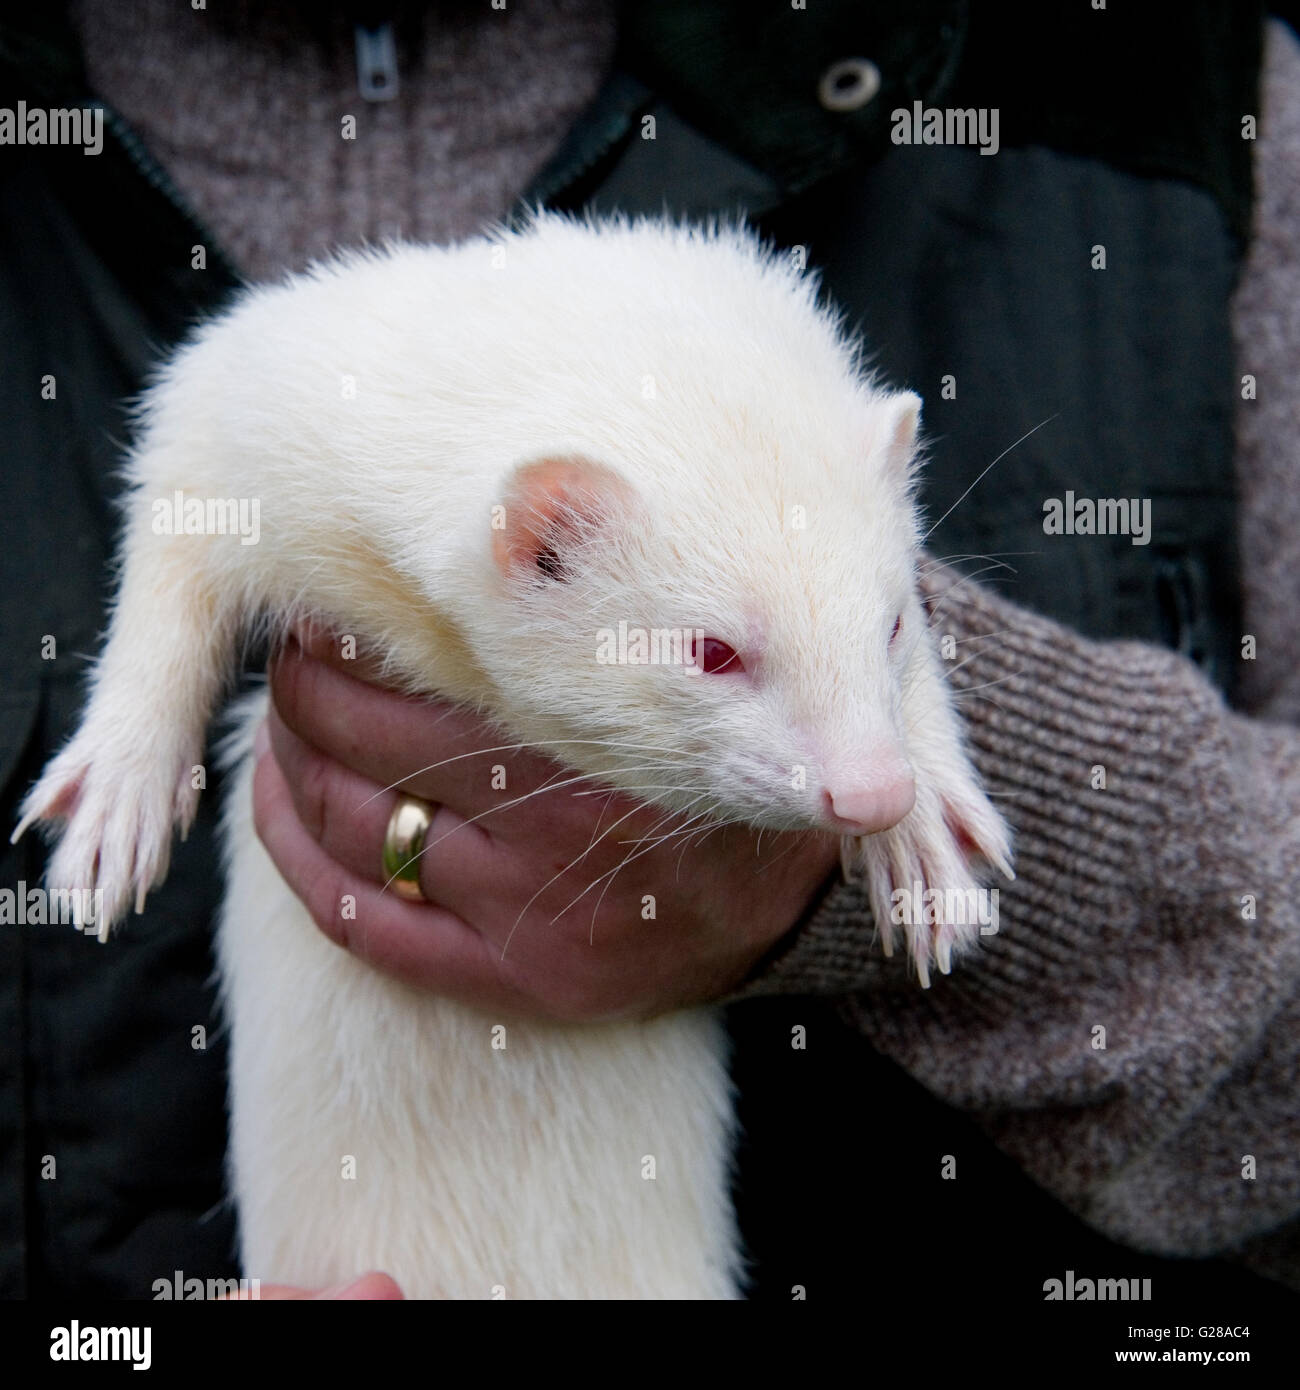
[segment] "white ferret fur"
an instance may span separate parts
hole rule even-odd
[[[461,701],[496,717],[508,733],[613,786],[642,787],[646,747],[681,761],[659,804],[779,828],[825,828],[829,781],[866,795],[883,768],[911,765],[916,803],[891,829],[846,839],[846,870],[863,875],[886,950],[894,885],[971,889],[978,855],[1010,873],[1008,831],[976,782],[917,591],[918,521],[912,492],[919,399],[879,388],[807,277],[741,229],[692,229],[655,221],[579,222],[541,213],[527,227],[441,248],[408,245],[347,254],[273,286],[251,289],[175,354],[145,398],[132,454],[122,583],[82,724],[27,797],[22,820],[62,827],[46,876],[51,887],[103,889],[103,922],[115,921],[165,875],[173,831],[192,822],[206,730],[248,630],[310,617],[376,645],[396,685]],[[505,1049],[492,1047],[493,1016],[398,984],[330,944],[281,880],[252,830],[250,745],[265,695],[242,712],[242,762],[224,816],[229,881],[218,933],[223,996],[231,1027],[231,1176],[246,1276],[317,1287],[383,1268],[413,1297],[736,1297],[744,1267],[728,1191],[734,1120],[723,1025],[708,1007],[619,1025],[507,1024]],[[598,663],[597,633],[620,623],[705,630],[741,652],[745,673],[706,675],[673,665]],[[154,516],[175,495],[260,501],[261,537],[156,533]],[[904,929],[922,984],[978,931],[946,921]]]

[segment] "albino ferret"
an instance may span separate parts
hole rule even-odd
[[[175,354],[145,398],[132,454],[122,584],[82,725],[26,798],[22,819],[62,825],[47,873],[51,887],[103,890],[103,921],[116,921],[165,875],[172,834],[193,820],[206,729],[251,628],[277,633],[308,617],[376,645],[396,686],[451,698],[494,716],[509,734],[614,787],[644,789],[647,749],[675,764],[654,800],[665,809],[844,835],[846,871],[863,874],[885,949],[892,947],[891,892],[916,885],[970,893],[981,857],[1009,873],[1009,834],[973,774],[915,581],[920,541],[913,488],[919,399],[875,384],[810,277],[739,229],[697,230],[655,221],[581,222],[540,214],[526,227],[443,248],[408,245],[350,254],[243,296]],[[242,713],[239,769],[224,817],[229,882],[218,931],[223,996],[231,1027],[231,1176],[246,1276],[317,1287],[383,1268],[413,1297],[736,1297],[744,1265],[728,1191],[734,1126],[724,1030],[717,1009],[698,1008],[642,1022],[575,1026],[511,1021],[494,1048],[494,1016],[399,984],[330,944],[280,879],[252,829],[251,738],[266,709],[263,692]],[[176,496],[257,503],[260,535],[196,534],[157,522]],[[905,926],[906,945],[923,985],[979,932],[941,917]],[[620,626],[694,633],[678,661],[602,660],[600,640]]]

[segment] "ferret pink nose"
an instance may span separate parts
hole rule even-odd
[[[863,835],[875,834],[893,827],[909,813],[915,803],[915,780],[909,768],[882,779],[826,788],[823,793],[824,809],[829,820],[845,833]]]

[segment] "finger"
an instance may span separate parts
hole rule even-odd
[[[382,788],[396,787],[451,808],[466,819],[509,802],[549,777],[562,781],[563,775],[552,761],[505,746],[509,740],[500,730],[459,706],[405,696],[366,684],[291,647],[271,662],[270,683],[275,708],[286,727],[304,741]]]
[[[527,1012],[523,993],[513,985],[497,950],[456,914],[440,906],[406,902],[331,859],[299,823],[290,791],[274,756],[263,756],[255,766],[253,791],[254,823],[260,839],[287,885],[300,899],[317,926],[333,943],[412,985],[480,1007]]]
[[[387,886],[392,873],[383,866],[383,851],[390,818],[401,794],[381,789],[323,754],[288,730],[272,707],[266,719],[270,746],[290,791],[300,824],[329,856],[353,872],[381,886]],[[446,806],[433,805],[433,820],[420,847],[421,886],[428,900],[459,913],[481,901],[486,887],[499,882],[508,865],[508,856],[496,848],[488,832],[479,824],[468,823]]]
[[[350,1282],[308,1295],[314,1300],[391,1301],[404,1300],[404,1293],[392,1277],[382,1272],[371,1271]]]
[[[278,1284],[258,1285],[256,1290],[241,1288],[239,1292],[223,1296],[220,1301],[355,1300],[383,1301],[404,1300],[405,1296],[395,1281],[389,1276],[380,1272],[371,1272],[349,1282],[318,1291]]]
[[[340,634],[309,619],[304,619],[296,623],[284,648],[288,650],[295,645],[311,659],[320,661],[356,679],[375,684],[383,684],[383,663],[378,653],[359,642],[351,634]]]

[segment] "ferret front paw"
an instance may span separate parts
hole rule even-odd
[[[891,957],[900,927],[923,989],[929,987],[932,961],[944,975],[950,972],[953,956],[973,946],[984,926],[996,927],[995,904],[978,880],[979,860],[985,860],[1009,878],[1015,878],[1010,863],[1010,836],[1004,821],[971,778],[952,781],[943,791],[918,786],[915,806],[897,826],[880,834],[846,841],[845,872],[864,881],[886,955]]]
[[[149,891],[167,875],[174,826],[187,832],[197,806],[198,791],[192,785],[191,768],[196,759],[179,757],[150,746],[131,746],[122,728],[106,738],[96,737],[93,725],[85,725],[53,760],[25,798],[12,842],[34,824],[58,828],[58,843],[51,855],[45,877],[49,889],[69,891],[73,923],[83,931],[93,924],[86,913],[90,903],[100,940],[106,940],[110,927],[126,914],[132,901],[140,912]],[[88,898],[81,890],[102,890],[102,896]]]

